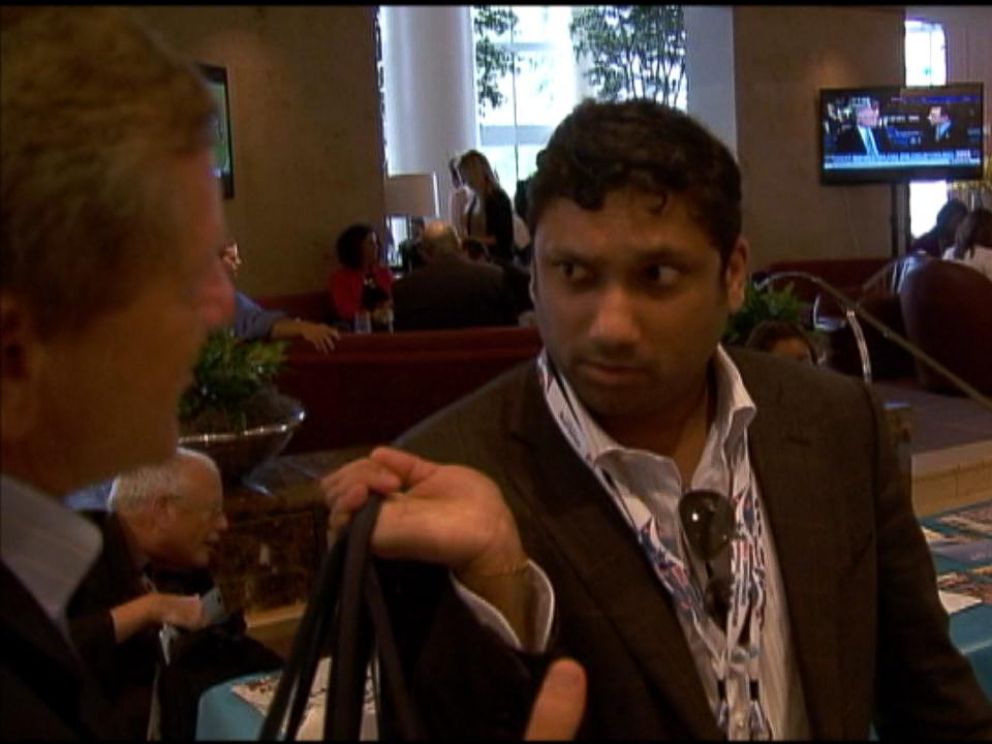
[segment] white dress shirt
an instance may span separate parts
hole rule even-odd
[[[954,248],[953,246],[945,250],[943,258],[957,262],[970,267],[983,274],[992,281],[992,248],[987,247],[975,244],[973,252],[960,259],[954,257]]]
[[[102,549],[102,535],[96,526],[64,506],[55,498],[44,494],[27,484],[3,474],[0,478],[0,554],[4,563],[16,576],[49,616],[66,635],[65,611],[69,601]]]
[[[617,484],[622,495],[616,504],[621,513],[632,518],[631,528],[635,535],[653,514],[665,541],[682,557],[677,506],[683,490],[679,472],[672,458],[621,446],[599,427],[570,389],[587,447],[594,463],[608,472]],[[765,619],[761,642],[762,649],[758,676],[764,708],[774,739],[809,738],[808,720],[792,643],[786,599],[770,529],[763,531],[767,579]],[[737,369],[722,347],[718,347],[714,356],[717,393],[716,416],[709,430],[701,459],[692,477],[691,488],[706,488],[724,492],[728,490],[730,453],[740,445],[756,410]],[[695,628],[679,614],[679,619],[712,709],[716,710],[719,703],[716,678],[708,650]],[[746,715],[730,694],[731,702],[728,731],[729,739],[740,739],[746,727],[742,716]],[[767,513],[761,501],[757,483],[752,483],[758,494],[763,521],[768,524]],[[567,441],[573,442],[567,431],[562,430]],[[665,591],[659,579],[659,590]],[[554,419],[562,426],[561,417]]]

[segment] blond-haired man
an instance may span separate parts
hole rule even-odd
[[[4,8],[0,17],[2,32],[2,128],[0,295],[2,510],[0,631],[2,635],[0,733],[3,738],[87,738],[107,734],[108,717],[67,636],[64,608],[100,550],[100,532],[59,503],[60,496],[145,463],[165,460],[175,449],[178,435],[177,404],[209,328],[229,323],[233,312],[233,290],[217,253],[224,234],[219,188],[211,169],[214,100],[193,66],[177,57],[117,9],[73,7]]]

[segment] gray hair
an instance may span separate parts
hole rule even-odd
[[[461,253],[460,241],[457,234],[451,225],[441,220],[435,220],[426,225],[421,237],[421,251],[427,256],[433,258],[450,255],[457,255]]]
[[[183,222],[172,170],[177,162],[210,146],[215,136],[216,104],[197,68],[170,50],[120,9],[75,7],[3,8],[0,14],[2,61],[0,68],[0,110],[2,114],[0,172],[0,289],[24,301],[42,337],[78,330],[103,313],[126,305],[141,289],[142,277],[177,269],[179,262],[173,247]]]
[[[149,506],[156,497],[163,495],[183,497],[189,490],[188,475],[188,465],[193,462],[202,464],[220,477],[219,469],[214,461],[208,456],[198,451],[179,447],[174,455],[162,465],[146,466],[119,475],[113,482],[107,504],[108,510],[119,512],[131,512],[140,511]]]

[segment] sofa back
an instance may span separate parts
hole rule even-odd
[[[388,443],[420,420],[467,394],[513,366],[535,357],[542,345],[536,329],[509,326],[438,331],[418,331],[364,334],[343,333],[334,352],[323,354],[297,339],[289,346],[287,364],[275,381],[281,392],[301,400],[308,414],[284,452],[289,453]]]
[[[951,261],[934,259],[907,276],[900,291],[901,306],[908,339],[972,386],[985,394],[992,394],[992,282],[979,271]],[[928,390],[961,394],[960,390],[938,373],[917,362],[917,376],[920,383]]]
[[[857,296],[862,285],[887,263],[887,257],[871,258],[810,259],[772,262],[759,273],[768,275],[783,272],[795,271],[809,273],[825,281],[848,296]],[[792,280],[794,284],[794,292],[801,300],[812,303],[820,292],[820,288],[811,282],[797,278]],[[783,279],[780,287],[788,281]]]
[[[336,319],[336,314],[334,310],[328,293],[323,290],[299,293],[253,297],[256,302],[264,308],[281,310],[291,317],[317,322],[333,324]]]

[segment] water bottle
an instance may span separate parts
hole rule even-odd
[[[372,332],[371,315],[367,310],[362,309],[357,311],[354,317],[354,332],[360,334],[367,334]]]

